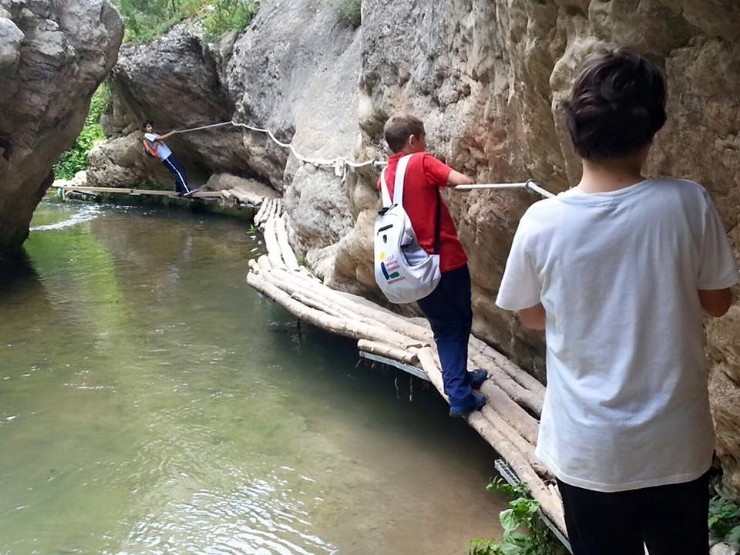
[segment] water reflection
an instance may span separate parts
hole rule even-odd
[[[43,205],[26,247],[31,262],[5,281],[0,298],[0,488],[0,553],[360,553],[464,553],[469,538],[494,536],[500,502],[482,489],[493,473],[493,453],[465,424],[447,419],[439,396],[416,381],[412,403],[407,378],[401,377],[397,394],[394,374],[357,366],[355,345],[304,325],[298,330],[294,319],[245,285],[246,262],[254,247],[242,223],[217,218],[110,207],[87,219],[74,216],[86,208],[67,205]]]

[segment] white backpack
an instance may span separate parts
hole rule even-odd
[[[414,302],[429,295],[436,287],[441,277],[440,267],[439,244],[441,199],[438,194],[438,202],[435,226],[435,235],[434,254],[429,254],[419,245],[413,228],[406,212],[403,207],[403,194],[406,169],[412,155],[407,155],[400,159],[396,170],[393,199],[391,200],[385,178],[385,169],[381,174],[381,195],[383,207],[375,223],[374,250],[374,266],[376,282],[381,290],[390,301],[397,304]]]

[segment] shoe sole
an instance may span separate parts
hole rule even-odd
[[[484,397],[484,402],[473,407],[469,410],[465,412],[455,410],[451,408],[449,412],[449,417],[457,418],[464,417],[475,411],[480,411],[485,405],[487,401]]]
[[[474,380],[471,379],[470,384],[473,389],[479,389],[482,384],[489,378],[489,375],[486,373],[485,377]]]

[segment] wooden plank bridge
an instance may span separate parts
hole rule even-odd
[[[288,223],[282,209],[282,200],[266,198],[254,219],[254,223],[262,232],[268,253],[250,261],[247,283],[286,309],[298,318],[328,331],[357,340],[360,356],[389,364],[430,381],[445,399],[439,360],[431,330],[421,319],[404,317],[361,297],[331,289],[298,262],[288,240]],[[545,390],[545,386],[481,340],[471,336],[469,347],[469,367],[485,368],[490,376],[479,389],[489,401],[481,410],[470,413],[465,419],[503,458],[514,476],[502,476],[525,482],[530,493],[539,503],[546,522],[567,548],[562,502],[552,475],[535,456],[534,452]]]
[[[197,191],[191,195],[185,196],[171,190],[152,190],[132,188],[104,187],[99,187],[53,184],[52,188],[60,190],[64,193],[69,192],[86,193],[95,194],[99,193],[112,194],[121,194],[131,196],[156,196],[174,198],[197,199],[223,198],[221,191]]]

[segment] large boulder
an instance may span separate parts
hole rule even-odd
[[[163,164],[155,158],[148,157],[143,150],[141,135],[138,131],[102,143],[96,146],[90,154],[90,164],[86,174],[88,186],[99,187],[119,187],[134,188],[143,184],[159,184],[173,187],[174,180]]]
[[[83,127],[92,94],[114,64],[123,35],[123,26],[118,13],[107,0],[69,0],[63,3],[32,0],[0,0],[0,185],[0,256],[17,252],[28,234],[29,224],[34,210],[53,180],[52,167],[61,153],[71,145]]]
[[[291,144],[297,155],[313,160],[330,160],[350,157],[350,148],[360,140],[357,120],[359,97],[357,86],[361,65],[359,31],[341,20],[338,14],[322,0],[263,1],[253,24],[234,44],[232,56],[226,68],[226,84],[235,102],[239,119],[270,130],[278,138]],[[252,160],[260,163],[254,168],[284,194],[286,207],[291,217],[291,236],[296,248],[310,257],[326,247],[335,244],[352,229],[354,220],[344,182],[345,175],[303,162],[288,150],[278,146],[261,133],[245,135],[245,146],[252,154]]]
[[[147,119],[154,119],[156,131],[162,133],[175,129],[183,130],[230,121],[234,110],[232,102],[222,86],[218,69],[218,56],[203,42],[198,28],[183,23],[152,43],[143,45],[126,45],[121,48],[118,62],[112,71],[111,82],[114,98],[111,108],[103,118],[105,132],[117,144],[112,148],[99,148],[91,153],[88,177],[91,184],[102,186],[129,186],[145,182],[171,184],[171,179],[155,160],[147,160],[141,146],[141,123]],[[248,157],[242,146],[242,131],[231,126],[174,135],[167,143],[189,171],[195,182],[206,179],[214,170],[239,174],[249,174]]]
[[[167,142],[192,174],[200,172],[203,182],[211,175],[227,174],[258,179],[283,194],[293,222],[289,230],[297,250],[309,257],[336,243],[353,229],[354,216],[345,181],[356,179],[340,170],[317,169],[310,161],[350,158],[349,145],[359,144],[360,132],[357,126],[359,91],[357,87],[361,64],[359,32],[322,0],[303,0],[288,3],[283,0],[263,1],[254,22],[246,31],[224,43],[206,44],[198,25],[183,23],[150,44],[123,47],[111,78],[114,99],[102,122],[110,140],[92,151],[87,175],[89,184],[99,186],[134,186],[143,182],[167,184],[171,179],[141,152],[139,122],[152,118],[159,133],[229,121],[238,124],[175,135]],[[333,255],[326,267],[332,277]]]

